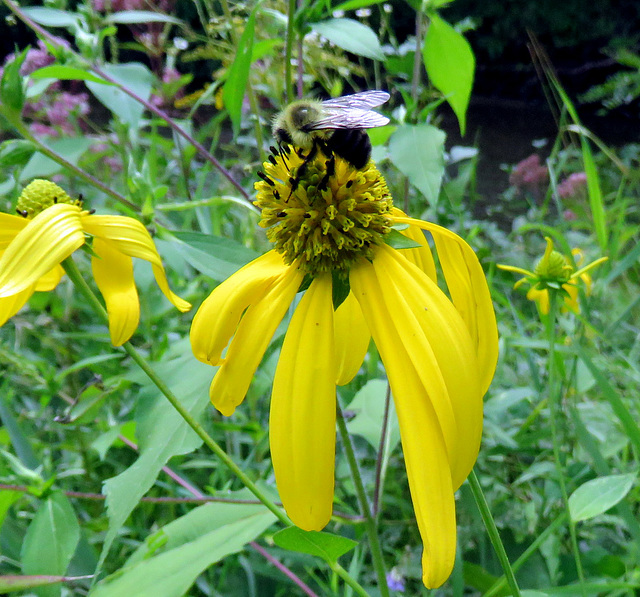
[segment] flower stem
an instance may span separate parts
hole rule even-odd
[[[509,585],[513,597],[520,597],[520,591],[516,579],[494,520],[483,492],[482,488],[474,470],[472,470],[468,479],[476,504],[479,510],[488,534],[504,573],[506,580]]]
[[[561,457],[559,432],[558,425],[561,416],[560,395],[560,387],[556,362],[556,329],[557,293],[550,289],[549,294],[549,310],[546,321],[546,328],[549,345],[548,353],[548,383],[549,393],[548,398],[554,460],[563,503],[567,516],[572,549],[582,595],[586,597],[584,573],[581,561],[577,538],[575,523],[572,519],[570,513],[568,496]]]
[[[203,441],[206,445],[256,497],[263,504],[286,526],[293,526],[284,512],[269,499],[226,453],[223,449],[206,431],[202,426],[181,403],[166,384],[156,373],[130,342],[126,342],[122,347],[145,373],[178,412],[184,420]],[[62,263],[65,271],[74,284],[87,300],[93,309],[108,324],[108,314],[79,271],[74,261],[69,257]]]
[[[386,572],[380,543],[377,531],[376,521],[369,505],[359,468],[349,434],[343,416],[341,408],[337,405],[338,412],[337,421],[339,431],[347,458],[357,497],[361,512],[364,518],[367,535],[369,540],[373,565],[378,579],[378,588],[382,597],[389,597],[390,594],[386,578]]]

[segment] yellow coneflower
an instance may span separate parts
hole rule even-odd
[[[188,311],[191,305],[173,293],[169,288],[162,262],[149,233],[140,222],[130,217],[106,215],[95,215],[84,209],[82,200],[74,200],[59,186],[49,181],[37,179],[31,182],[23,191],[17,203],[17,215],[0,213],[0,326],[19,311],[35,291],[46,291],[54,289],[63,275],[61,262],[92,238],[92,268],[95,280],[106,303],[111,341],[116,346],[120,346],[131,337],[138,325],[140,308],[137,292],[134,282],[132,257],[141,258],[151,263],[156,281],[164,294],[180,311]]]
[[[410,218],[394,207],[386,183],[372,161],[360,171],[338,156],[328,157],[320,152],[309,162],[295,152],[272,154],[257,185],[256,205],[263,211],[261,223],[275,247],[221,283],[197,310],[191,329],[191,344],[196,358],[219,367],[209,390],[212,403],[223,415],[231,415],[242,401],[273,334],[302,286],[306,289],[291,318],[279,358],[273,384],[270,414],[270,445],[277,486],[286,511],[294,523],[305,530],[320,530],[329,522],[333,505],[336,420],[336,384],[347,384],[360,369],[372,336],[387,372],[397,410],[411,494],[424,547],[423,580],[427,587],[438,587],[448,578],[454,563],[456,536],[454,493],[471,471],[479,449],[482,427],[482,398],[495,372],[498,342],[495,316],[483,271],[472,249],[457,235],[434,224]],[[439,289],[434,260],[422,230],[431,232],[450,296]],[[406,249],[392,248],[393,226],[416,243],[405,242]]]

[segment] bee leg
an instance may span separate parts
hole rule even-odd
[[[335,174],[335,154],[331,153],[331,155],[325,164],[326,168],[326,172],[321,181],[318,188],[321,190],[324,190],[328,188],[328,182],[331,177]]]
[[[296,176],[289,179],[290,189],[289,198],[291,195],[297,188],[299,184],[300,180],[306,172],[309,163],[314,159],[317,154],[318,150],[318,145],[315,141],[313,145],[309,152],[304,158],[303,160],[296,173]],[[303,158],[303,154],[298,152],[299,158]]]

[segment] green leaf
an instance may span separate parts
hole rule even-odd
[[[30,575],[64,575],[75,551],[77,545],[80,538],[80,528],[73,509],[68,499],[62,492],[57,491],[52,493],[41,504],[27,530],[22,548],[22,568],[24,573]],[[37,589],[35,593],[40,597],[59,597],[61,593],[61,586],[50,586]]]
[[[385,242],[391,247],[395,249],[404,249],[419,248],[423,246],[414,240],[402,234],[400,230],[396,229],[391,229],[389,233],[385,235]]]
[[[385,61],[385,56],[379,41],[373,30],[367,26],[355,20],[344,18],[336,18],[315,23],[311,23],[310,26],[313,31],[323,36],[337,46],[351,53],[380,61]]]
[[[432,14],[428,30],[424,40],[423,55],[426,71],[433,85],[443,94],[458,118],[461,134],[465,135],[466,123],[466,113],[469,102],[474,79],[475,65],[475,58],[472,50],[467,40],[450,25],[435,14]]]
[[[248,263],[258,257],[257,253],[234,240],[195,232],[184,232],[179,231],[171,233],[182,243],[173,243],[174,248],[180,253],[187,262],[200,272],[211,277],[216,280],[224,280]]]
[[[383,422],[386,397],[388,388],[386,382],[378,379],[374,379],[367,382],[357,393],[346,409],[356,415],[350,419],[347,425],[350,434],[358,435],[364,438],[375,450],[379,450]],[[390,452],[397,445],[400,440],[399,425],[393,402],[391,402],[389,412],[389,434],[388,443]]]
[[[0,146],[0,167],[7,167],[26,163],[28,159],[32,156],[35,150],[35,146],[30,141],[19,139],[13,139],[3,142]]]
[[[176,412],[169,402],[148,379],[144,373],[135,370],[126,374],[127,378],[143,386],[139,394],[138,408],[136,412],[137,429],[136,433],[139,444],[139,457],[128,469],[104,483],[103,490],[107,497],[106,501],[109,526],[103,546],[98,568],[102,565],[119,530],[142,497],[154,483],[161,469],[171,457],[189,453],[199,447],[202,441]],[[180,357],[155,364],[153,368],[180,399],[184,407],[195,417],[199,417],[209,403],[208,388],[214,371],[211,367],[195,360],[190,353],[188,339],[174,347],[182,353]]]
[[[71,66],[61,65],[51,65],[39,69],[28,75],[32,78],[37,79],[44,79],[48,78],[60,80],[81,80],[90,81],[104,85],[111,85],[113,84],[85,70]]]
[[[583,484],[575,490],[569,498],[569,509],[572,520],[576,522],[589,519],[602,514],[622,500],[633,486],[636,480],[636,474],[623,474],[621,475],[611,475],[594,479]]]
[[[280,547],[288,550],[317,556],[328,562],[334,563],[341,556],[356,547],[358,543],[345,537],[324,532],[312,531],[305,531],[297,527],[290,527],[277,532],[273,537],[274,543]]]
[[[80,158],[94,141],[88,137],[81,138],[65,138],[52,140],[48,143],[48,147],[74,165],[78,162]],[[41,153],[35,152],[20,174],[20,181],[25,181],[39,177],[47,177],[59,172],[63,169],[62,165]]]
[[[23,425],[27,422],[23,420],[20,422],[15,418],[11,409],[6,406],[5,398],[9,399],[14,395],[10,388],[3,385],[0,395],[0,420],[8,433],[14,450],[21,463],[28,468],[34,470],[39,466],[39,462],[32,449],[27,435],[21,427],[21,422]]]
[[[113,13],[105,17],[104,22],[118,24],[141,24],[155,22],[161,22],[170,23],[178,25],[184,25],[183,21],[174,17],[158,12],[143,10],[127,10]]]
[[[239,134],[242,116],[242,109],[245,92],[248,82],[251,63],[255,24],[255,15],[259,4],[257,4],[252,11],[250,15],[245,28],[239,41],[234,61],[229,70],[227,79],[224,85],[223,92],[223,97],[224,105],[229,115],[232,122],[233,131],[235,137]]]
[[[80,18],[77,14],[61,10],[43,7],[26,7],[21,9],[26,15],[39,24],[48,27],[72,27],[76,25]]]
[[[0,114],[4,115],[9,121],[21,120],[21,114],[25,99],[25,80],[20,73],[20,69],[26,57],[28,49],[25,49],[15,57],[12,61],[5,65],[0,82]]]
[[[262,534],[275,520],[275,516],[262,505],[216,504],[211,503],[197,508],[167,525],[148,539],[133,555],[123,569],[99,583],[91,593],[90,597],[121,597],[131,595],[137,597],[182,597],[200,574],[209,567],[229,555],[240,551],[246,544]],[[248,492],[243,491],[244,499],[250,499]]]
[[[387,0],[348,0],[332,7],[332,12],[354,10],[372,5],[381,4]]]
[[[389,147],[389,155],[391,160],[398,169],[408,177],[409,181],[421,191],[432,206],[437,203],[445,165],[444,156],[444,149],[445,133],[431,125],[423,124],[421,125],[407,125],[399,127],[390,138]]]
[[[87,80],[86,85],[97,99],[115,115],[120,121],[136,130],[139,125],[145,107],[116,86],[107,86]],[[122,64],[105,64],[101,69],[118,83],[127,88],[144,100],[149,100],[154,79],[153,75],[145,65],[135,62]]]

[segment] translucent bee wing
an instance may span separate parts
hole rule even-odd
[[[387,117],[372,111],[353,108],[335,109],[332,108],[324,110],[324,116],[318,119],[306,128],[310,130],[335,129],[365,129],[379,127],[388,124],[389,120]]]
[[[390,96],[388,92],[377,90],[369,90],[363,92],[331,99],[322,102],[323,107],[327,108],[348,109],[359,109],[364,110],[380,106],[389,100]]]

